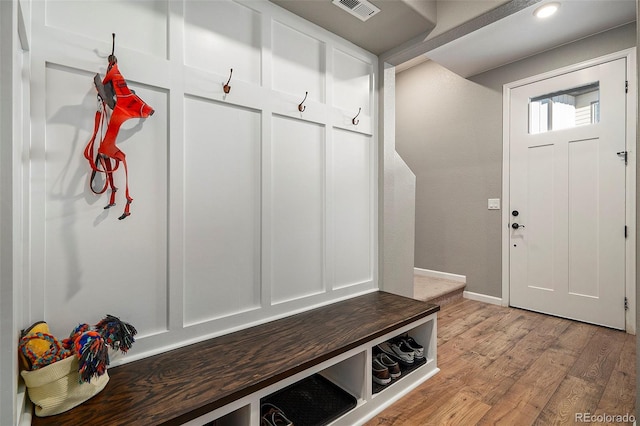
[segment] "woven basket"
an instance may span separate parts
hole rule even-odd
[[[101,376],[92,378],[89,383],[80,383],[78,370],[79,366],[77,357],[71,356],[42,368],[32,371],[22,371],[21,373],[28,390],[28,396],[35,406],[35,414],[40,417],[51,416],[67,411],[89,399],[101,391],[106,385],[109,380],[107,371]]]

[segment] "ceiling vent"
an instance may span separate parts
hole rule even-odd
[[[366,21],[373,16],[380,12],[380,9],[368,1],[366,0],[333,0],[333,4],[334,4],[345,10],[359,19],[363,21]]]

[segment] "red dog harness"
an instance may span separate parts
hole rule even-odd
[[[119,129],[126,120],[134,118],[147,118],[153,114],[154,110],[129,89],[125,80],[118,69],[117,60],[113,53],[109,57],[109,65],[105,77],[101,82],[98,73],[94,79],[98,93],[99,105],[95,115],[94,132],[84,151],[84,155],[91,165],[92,171],[89,185],[91,190],[96,194],[102,194],[110,187],[111,191],[109,204],[103,208],[107,209],[115,205],[115,197],[117,189],[114,184],[113,173],[118,169],[120,162],[124,164],[126,188],[125,194],[126,198],[126,205],[123,214],[117,219],[121,220],[130,215],[130,204],[134,200],[130,197],[128,183],[128,172],[125,154],[115,145]],[[104,122],[107,116],[107,105],[113,110],[108,123],[106,133],[100,142],[97,154],[94,161],[94,146],[97,135],[101,128],[104,129]],[[105,183],[101,189],[95,189],[93,182],[98,172],[105,173]]]

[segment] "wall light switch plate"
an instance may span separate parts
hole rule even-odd
[[[500,199],[498,198],[494,199],[488,199],[488,209],[491,210],[499,210],[500,208]]]

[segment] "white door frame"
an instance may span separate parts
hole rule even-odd
[[[510,298],[510,267],[509,250],[510,238],[509,225],[510,221],[509,208],[510,179],[509,170],[510,159],[509,138],[511,90],[517,87],[621,58],[626,58],[628,89],[626,100],[627,113],[626,128],[628,159],[628,164],[626,168],[626,223],[628,227],[628,232],[626,242],[626,273],[625,294],[628,304],[628,309],[625,314],[626,329],[627,333],[636,334],[636,237],[636,150],[636,98],[637,94],[636,73],[636,48],[630,48],[625,50],[513,82],[503,85],[503,142],[502,223],[502,306],[509,306]]]

